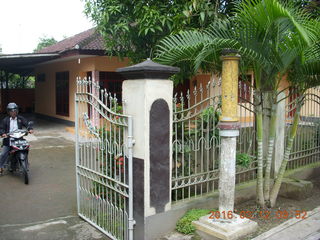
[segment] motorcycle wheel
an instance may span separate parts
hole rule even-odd
[[[27,169],[27,165],[26,161],[21,161],[22,172],[24,179],[24,183],[27,184],[29,183],[29,178]]]

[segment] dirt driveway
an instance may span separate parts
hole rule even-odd
[[[28,186],[24,184],[22,178],[16,175],[6,174],[0,177],[0,239],[15,239],[13,240],[25,239],[106,239],[105,236],[77,217],[75,161],[74,156],[74,136],[65,130],[66,126],[42,120],[35,119],[35,133],[27,137],[31,145],[31,149],[29,157],[30,165],[30,182]]]

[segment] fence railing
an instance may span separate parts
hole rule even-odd
[[[244,82],[239,81],[238,90],[239,88],[238,103],[239,108],[238,108],[240,127],[239,132],[239,136],[237,140],[236,173],[236,183],[240,183],[250,181],[256,179],[257,166],[256,157],[256,133],[255,116],[253,100],[253,96],[254,92],[252,87]]]
[[[220,153],[220,142],[219,131],[217,125],[221,111],[221,91],[220,81],[210,82],[204,87],[194,88],[192,92],[188,91],[186,96],[176,94],[174,97],[173,116],[173,153],[172,176],[172,198],[173,202],[199,197],[207,193],[217,190],[218,184]],[[239,98],[238,109],[240,125],[239,136],[237,140],[236,173],[236,183],[242,183],[256,179],[257,175],[256,146],[256,137],[255,114],[253,100],[253,87],[239,82]],[[320,88],[313,88],[308,91],[305,98],[305,103],[301,110],[301,119],[288,164],[286,169],[292,169],[300,167],[320,161],[319,155],[320,151]],[[295,109],[295,96],[287,98],[286,111],[286,134],[291,124]]]
[[[309,89],[306,94],[304,100],[304,104],[301,109],[301,115],[296,137],[295,137],[292,150],[289,159],[287,166],[287,169],[295,169],[310,164],[320,161],[319,156],[320,152],[320,89],[319,87]],[[286,109],[286,136],[288,135],[289,129],[292,123],[293,118],[296,108],[296,100],[298,96],[291,93],[291,97],[287,98]]]
[[[219,158],[220,144],[219,133],[217,127],[218,120],[220,113],[220,95],[212,93],[218,83],[208,83],[204,88],[201,84],[198,90],[196,87],[192,93],[188,91],[187,95],[174,96],[173,103],[173,154],[172,177],[172,200],[175,201],[196,197],[214,191],[217,186]]]
[[[173,202],[200,197],[208,193],[215,191],[218,187],[218,183],[220,156],[220,141],[219,130],[217,126],[221,112],[221,79],[216,81],[210,82],[204,87],[200,84],[199,89],[195,87],[192,92],[188,91],[186,96],[175,94],[173,101],[173,140],[172,187],[172,198]],[[249,181],[256,178],[256,163],[254,155],[255,151],[255,132],[254,115],[252,99],[252,89],[248,87],[244,90],[240,91],[239,98],[239,117],[241,126],[238,141],[237,165],[236,182],[239,183]],[[243,99],[241,93],[245,93],[247,98]]]

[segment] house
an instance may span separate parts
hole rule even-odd
[[[74,107],[74,96],[76,89],[76,77],[90,77],[99,81],[100,86],[117,95],[118,100],[121,100],[122,83],[123,79],[121,75],[114,71],[118,68],[128,66],[130,61],[127,57],[121,60],[117,57],[111,57],[107,56],[102,36],[93,28],[76,35],[65,39],[55,44],[45,48],[35,53],[20,54],[0,55],[0,71],[7,73],[17,73],[23,76],[35,76],[36,80],[34,98],[31,96],[29,101],[33,101],[35,113],[42,117],[53,119],[73,125],[75,116]],[[254,118],[252,101],[253,103],[253,89],[243,81],[239,81],[239,107],[240,121],[245,122],[252,122]],[[175,93],[186,95],[187,91],[191,93],[197,88],[205,87],[209,81],[219,82],[219,77],[208,74],[202,73],[175,87]],[[21,94],[12,94],[15,98],[7,96],[7,101],[16,101],[20,102],[24,109],[30,108],[21,98]],[[196,97],[191,94],[191,105],[201,96]],[[248,74],[249,83],[253,84],[254,80],[252,74]],[[304,107],[303,112],[307,115],[313,115],[306,110],[309,107]],[[240,113],[243,108],[247,109],[245,113]],[[14,99],[19,95],[20,99]],[[204,97],[207,95],[204,90]],[[287,83],[283,81],[285,87]],[[215,95],[220,94],[215,91]]]
[[[127,66],[130,61],[126,58],[121,60],[117,57],[110,57],[106,55],[104,44],[102,37],[93,28],[76,35],[65,39],[55,44],[45,48],[35,53],[25,54],[0,55],[0,70],[12,73],[18,73],[24,76],[31,75],[36,77],[35,89],[34,110],[37,115],[46,118],[54,119],[72,125],[75,117],[74,104],[74,97],[76,89],[76,77],[90,77],[95,79],[99,79],[100,85],[112,93],[117,95],[118,99],[121,99],[121,86],[123,79],[120,74],[114,72],[118,68]]]

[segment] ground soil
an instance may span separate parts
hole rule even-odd
[[[239,214],[246,214],[252,218],[252,220],[257,222],[259,226],[258,231],[241,239],[244,240],[251,239],[292,218],[297,218],[308,217],[306,212],[320,206],[320,177],[317,178],[309,181],[313,181],[313,193],[311,197],[301,200],[297,200],[280,197],[279,196],[277,200],[276,207],[271,209],[259,209],[256,205],[255,200],[250,201],[235,206],[235,211]],[[283,214],[288,213],[288,216]]]
[[[243,214],[247,212],[251,215],[252,220],[258,223],[258,230],[254,233],[246,236],[239,240],[250,240],[255,237],[275,227],[288,220],[293,218],[297,218],[308,217],[307,211],[312,210],[320,205],[320,176],[310,180],[313,184],[313,192],[311,197],[301,200],[297,200],[280,197],[278,197],[275,208],[271,209],[259,209],[256,204],[255,200],[248,201],[244,203],[238,204],[235,205],[235,211],[238,215]],[[175,231],[160,239],[169,240],[203,240],[197,233],[190,235],[184,235]],[[282,215],[287,212],[289,216]],[[267,218],[267,213],[269,215]]]

